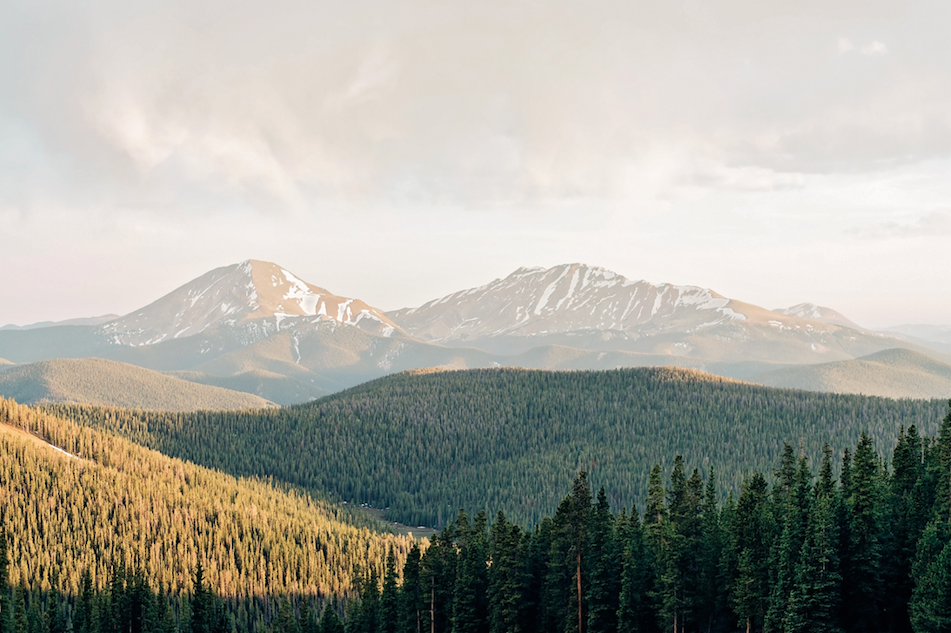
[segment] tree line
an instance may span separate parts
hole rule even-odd
[[[843,451],[838,478],[831,449],[826,445],[815,473],[804,455],[786,443],[771,481],[758,471],[745,476],[739,493],[719,502],[714,471],[687,470],[681,457],[675,457],[668,481],[664,482],[660,465],[651,468],[643,512],[612,511],[603,488],[593,497],[586,473],[582,472],[555,512],[529,531],[513,523],[500,511],[490,526],[483,511],[472,520],[462,511],[421,556],[415,548],[406,560],[399,587],[391,563],[381,584],[370,577],[347,625],[353,633],[616,633],[745,631],[794,633],[951,632],[951,413],[947,414],[936,439],[921,437],[914,425],[900,432],[890,461],[877,451],[869,435],[862,433],[855,449]]]
[[[650,465],[658,460],[668,472],[674,455],[683,455],[688,467],[718,466],[718,494],[740,490],[746,469],[768,470],[781,453],[783,438],[799,443],[812,464],[820,461],[824,439],[838,452],[856,443],[863,427],[878,446],[892,449],[899,426],[915,424],[922,433],[935,434],[944,413],[944,403],[774,389],[673,368],[635,368],[610,371],[561,372],[511,369],[492,369],[389,376],[305,405],[265,411],[170,413],[71,405],[53,405],[47,411],[122,436],[158,451],[238,476],[269,477],[351,504],[386,508],[386,517],[410,525],[441,527],[452,521],[458,508],[502,510],[513,520],[531,526],[555,510],[572,474],[585,469],[596,487],[603,485],[611,505],[631,507],[646,496]]]
[[[491,524],[483,510],[471,518],[463,510],[429,543],[416,541],[401,561],[394,546],[387,550],[385,566],[364,568],[359,596],[339,603],[325,600],[319,619],[310,593],[287,594],[276,598],[269,619],[255,621],[253,630],[293,633],[704,633],[735,631],[793,633],[942,632],[951,630],[951,412],[947,413],[935,438],[920,435],[915,424],[901,430],[888,459],[868,434],[861,432],[857,444],[838,459],[826,445],[815,469],[804,452],[786,443],[772,473],[747,472],[737,493],[720,497],[714,469],[691,468],[677,455],[666,479],[660,463],[651,468],[641,509],[613,509],[603,488],[595,495],[583,470],[554,512],[532,527],[523,527],[498,512]],[[83,633],[138,633],[144,631],[211,633],[245,629],[247,620],[235,616],[236,604],[217,600],[199,565],[175,619],[161,601],[135,602],[135,595],[145,596],[148,579],[119,572],[95,601],[85,601],[86,585],[62,610],[42,618],[38,588],[26,600],[23,580],[12,596],[0,584],[0,614],[15,621],[0,633],[61,633],[54,621]],[[81,628],[95,620],[99,629]]]
[[[165,456],[122,439],[0,398],[0,532],[6,533],[10,565],[3,572],[12,585],[24,589],[28,614],[38,599],[40,615],[47,613],[47,596],[110,595],[118,586],[146,587],[177,613],[190,590],[196,565],[204,565],[204,578],[243,631],[270,620],[281,595],[310,596],[316,605],[332,597],[344,599],[359,592],[363,576],[373,566],[381,573],[388,549],[403,561],[412,544],[410,538],[385,532],[380,524],[343,511],[302,492],[269,482],[240,479]],[[116,633],[97,629],[85,633]],[[10,609],[0,603],[0,615]]]

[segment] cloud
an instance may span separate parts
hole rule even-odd
[[[951,210],[936,210],[920,216],[909,222],[884,222],[872,224],[866,227],[856,227],[851,230],[851,234],[859,236],[879,239],[898,238],[919,238],[942,237],[951,235]]]
[[[878,41],[874,41],[866,45],[861,48],[861,53],[868,55],[883,55],[888,52],[888,48],[882,43]]]
[[[402,201],[476,206],[541,204],[576,199],[632,200],[670,197],[677,189],[770,190],[800,187],[805,174],[871,170],[951,154],[951,65],[940,25],[948,10],[906,13],[896,2],[776,2],[768,6],[736,0],[711,5],[606,1],[597,4],[516,2],[442,3],[433,1],[339,3],[280,0],[270,7],[250,2],[105,2],[81,6],[61,0],[62,13],[21,6],[6,32],[8,52],[0,63],[0,117],[25,121],[40,139],[47,163],[70,156],[60,176],[63,199],[72,199],[75,187],[125,205],[147,206],[180,198],[228,207],[238,202],[262,210],[319,208],[326,203],[381,204]],[[858,59],[890,53],[882,41],[892,42],[903,55],[889,54],[890,64],[859,68]],[[654,181],[635,175],[655,173],[658,156],[675,157],[680,163]],[[828,57],[828,42],[837,39],[840,56]],[[12,62],[22,48],[27,63]],[[919,47],[898,47],[913,38]]]

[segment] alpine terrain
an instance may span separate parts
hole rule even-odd
[[[743,379],[778,369],[856,359],[894,347],[945,358],[910,339],[867,331],[834,310],[805,303],[775,312],[700,287],[633,281],[604,268],[571,263],[551,268],[524,268],[482,286],[457,292],[417,307],[386,312],[358,298],[342,296],[308,282],[275,263],[249,260],[212,270],[134,312],[96,326],[83,321],[0,331],[0,356],[18,364],[58,358],[98,357],[169,373],[183,380],[248,392],[281,405],[302,402],[394,372],[424,367],[465,368],[508,366],[547,369],[607,369],[636,366],[680,366]],[[801,386],[792,379],[781,386]],[[772,382],[786,380],[781,373]]]

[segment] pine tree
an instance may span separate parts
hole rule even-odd
[[[423,590],[423,633],[447,633],[451,628],[452,613],[457,561],[454,524],[450,523],[435,538],[421,559],[421,586]]]
[[[588,607],[587,626],[589,633],[614,633],[617,629],[617,617],[621,570],[619,565],[620,559],[615,532],[615,521],[610,509],[603,486],[598,492],[597,500],[590,519],[590,535],[587,600]]]
[[[755,473],[745,481],[734,513],[730,546],[731,557],[735,564],[734,575],[729,581],[729,593],[734,612],[738,618],[738,624],[748,633],[760,628],[766,611],[769,593],[769,534],[770,530],[767,493],[768,484],[760,473]]]
[[[574,563],[574,573],[575,591],[570,593],[569,613],[565,625],[566,633],[571,632],[584,633],[585,611],[585,584],[588,580],[583,574],[588,545],[588,528],[591,512],[591,493],[586,471],[581,471],[573,483],[569,506],[568,521],[564,528],[568,544],[568,559]]]
[[[299,629],[300,627],[300,633],[318,633],[318,625],[311,604],[311,600],[309,596],[302,596],[301,601]]]
[[[294,615],[293,608],[290,601],[287,597],[280,598],[278,613],[274,625],[275,633],[300,633],[298,623]]]
[[[650,554],[645,541],[644,531],[636,510],[628,518],[622,513],[618,520],[619,527],[618,532],[622,550],[622,566],[618,613],[618,633],[646,633],[652,630],[655,619],[650,594],[653,584],[652,580],[654,572]]]
[[[915,631],[928,632],[939,631],[943,633],[951,630],[951,557],[951,401],[949,401],[949,412],[942,422],[929,464],[929,474],[934,483],[935,493],[931,517],[918,543],[916,555],[912,570],[914,588],[909,607],[910,620]]]
[[[399,617],[399,597],[397,583],[397,577],[398,573],[394,549],[390,548],[386,558],[384,578],[380,601],[380,619],[377,629],[380,633],[398,633]]]
[[[421,555],[418,543],[414,543],[408,554],[403,569],[403,583],[399,594],[400,604],[400,633],[424,633],[422,629],[423,601],[423,594],[420,573],[420,563]]]
[[[344,633],[344,625],[339,616],[335,607],[328,602],[325,607],[319,623],[319,633]]]
[[[709,633],[721,623],[724,607],[724,598],[720,580],[721,569],[720,564],[723,554],[723,534],[719,507],[717,499],[715,470],[711,466],[707,480],[701,512],[702,517],[701,538],[698,555],[699,577],[697,596],[696,619],[700,630],[704,630]]]
[[[479,511],[471,527],[462,512],[458,521],[459,549],[453,608],[453,633],[488,633],[488,591],[486,525],[487,521],[484,511]]]
[[[863,432],[854,455],[850,476],[849,496],[847,500],[847,507],[849,512],[848,573],[842,580],[845,591],[845,628],[858,633],[878,631],[881,624],[881,543],[880,512],[882,504],[878,457],[867,434]]]
[[[197,564],[193,581],[193,594],[191,600],[191,610],[190,629],[191,633],[213,633],[214,609],[214,596],[206,585],[204,579],[204,570],[200,559]]]
[[[777,471],[780,481],[777,487],[780,493],[774,495],[773,518],[782,527],[779,538],[775,540],[771,553],[771,592],[764,627],[765,632],[782,632],[803,548],[812,496],[811,483],[811,474],[804,456],[798,460],[798,467],[793,470],[790,444],[786,444],[781,468]]]
[[[27,609],[25,599],[25,593],[21,584],[15,588],[14,599],[15,609],[13,629],[14,633],[29,633],[27,618]]]
[[[522,533],[519,527],[508,522],[504,513],[500,510],[490,529],[489,546],[491,565],[488,570],[488,591],[489,629],[490,633],[516,633],[521,630],[523,604],[526,590],[522,565]]]
[[[93,633],[93,619],[92,615],[94,597],[91,576],[88,568],[83,571],[81,583],[80,593],[77,600],[73,622],[73,628],[76,633]]]
[[[840,633],[838,614],[841,590],[841,578],[838,566],[839,531],[838,527],[840,501],[832,477],[832,450],[825,445],[819,479],[815,488],[815,498],[807,517],[806,535],[801,556],[797,562],[794,582],[783,622],[786,633]]]

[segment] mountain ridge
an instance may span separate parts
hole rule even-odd
[[[138,310],[98,326],[79,325],[0,331],[0,356],[21,364],[60,357],[99,357],[166,372],[180,372],[192,382],[233,386],[291,404],[401,370],[433,366],[463,368],[522,366],[544,369],[599,369],[651,365],[694,367],[739,379],[785,366],[851,360],[895,346],[936,354],[912,340],[902,340],[864,329],[834,310],[807,303],[773,311],[701,287],[631,280],[608,269],[579,263],[518,269],[505,277],[409,308],[384,312],[362,300],[338,295],[304,280],[274,262],[247,260],[206,272]]]

